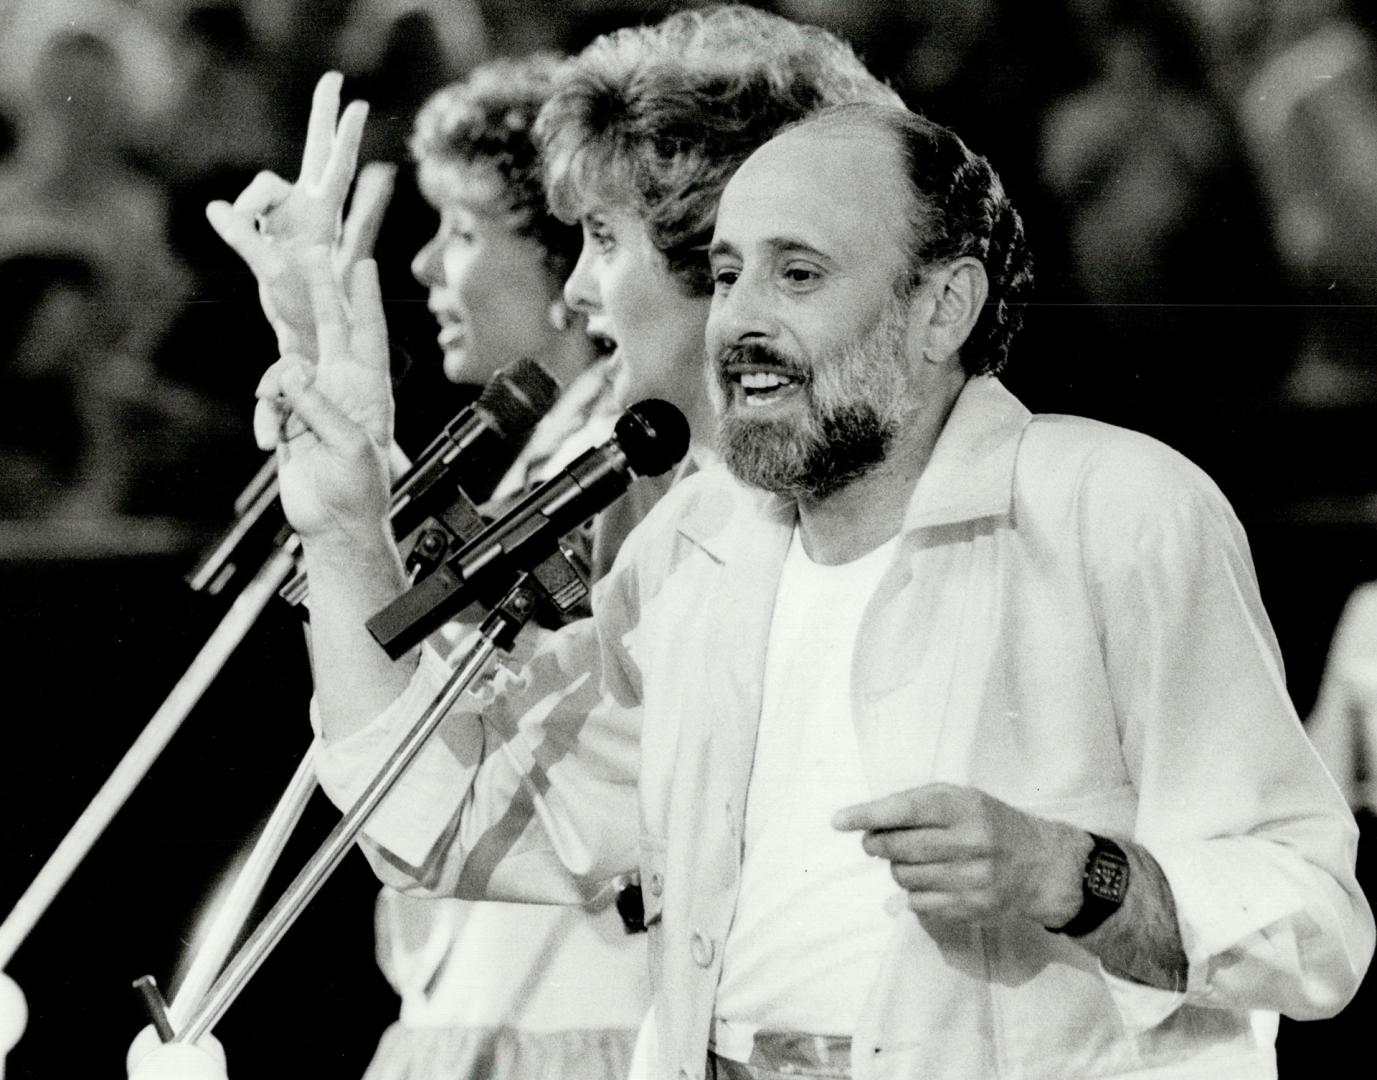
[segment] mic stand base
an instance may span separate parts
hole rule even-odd
[[[4,1064],[7,1054],[18,1042],[25,1031],[28,1013],[27,1004],[24,994],[17,984],[6,973],[0,972],[0,1080],[4,1077]]]

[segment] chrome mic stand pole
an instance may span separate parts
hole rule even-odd
[[[203,942],[181,982],[168,1009],[168,1016],[174,1031],[179,1030],[201,1002],[221,970],[291,835],[316,789],[313,744],[307,751],[220,906],[213,916]]]
[[[0,966],[2,970],[150,768],[250,628],[294,568],[299,541],[293,536],[284,546],[277,548],[239,595],[197,656],[15,905],[0,927]]]
[[[177,1041],[193,1043],[211,1031],[274,947],[347,854],[371,814],[384,799],[452,707],[483,670],[499,649],[510,649],[517,634],[533,614],[542,591],[528,572],[523,574],[479,626],[477,639],[429,707],[414,725],[355,804],[348,811],[216,981],[199,1008],[177,1035]]]

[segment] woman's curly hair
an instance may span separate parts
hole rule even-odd
[[[530,237],[542,245],[550,272],[562,283],[578,259],[580,231],[556,217],[548,208],[543,184],[540,153],[532,132],[538,112],[550,95],[562,60],[553,54],[541,53],[518,59],[496,59],[479,66],[465,79],[436,91],[418,112],[410,142],[411,155],[420,164],[452,168],[460,177],[469,170],[495,178],[499,185],[497,206],[507,214],[507,222],[518,234]]]
[[[706,255],[722,190],[740,163],[782,127],[829,105],[859,100],[902,106],[900,97],[869,72],[846,43],[829,32],[738,4],[677,12],[656,25],[624,28],[598,38],[565,67],[536,124],[536,138],[543,151],[547,194],[554,214],[572,222],[591,198],[633,208],[646,223],[651,240],[690,295],[710,295],[711,284]]]

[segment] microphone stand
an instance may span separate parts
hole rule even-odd
[[[229,964],[176,1038],[177,1042],[196,1042],[213,1028],[269,954],[350,850],[370,815],[384,799],[457,700],[477,678],[499,650],[510,650],[518,633],[535,612],[544,592],[530,572],[522,572],[506,594],[481,623],[475,641],[423,715],[419,718],[361,796],[340,821]]]
[[[6,1055],[17,1043],[23,1034],[27,1019],[27,1005],[24,995],[16,983],[7,975],[0,971],[0,1080],[4,1079]]]
[[[181,982],[168,1009],[168,1018],[174,1031],[181,1029],[203,999],[221,970],[294,829],[316,789],[313,744],[307,751],[225,897],[212,919],[203,942]]]
[[[20,988],[3,971],[7,964],[148,771],[271,600],[297,575],[300,538],[285,528],[272,537],[268,555],[176,685],[0,925],[0,1080],[3,1076],[5,1056],[23,1033],[28,1008]],[[315,788],[314,776],[309,753],[298,769],[214,923],[209,944],[195,960],[172,1008],[175,1016],[190,1010],[221,963]],[[237,571],[235,559],[270,522],[278,497],[275,458],[269,457],[236,501],[237,520],[231,530],[188,577],[193,590],[218,594]],[[493,389],[492,403],[512,428],[511,434],[526,434],[553,401],[558,387],[529,360]],[[457,434],[447,427],[441,449],[451,458],[488,430],[488,425],[472,418]],[[395,479],[406,475],[412,464],[395,443],[389,445],[389,463]]]
[[[0,927],[0,971],[3,969],[159,756],[233,651],[294,569],[299,541],[293,536],[283,547],[276,549],[238,596],[194,660],[14,906]]]
[[[301,544],[296,534],[287,532],[274,544],[262,565],[236,596],[229,609],[176,684],[0,925],[0,973],[15,953],[150,769],[265,609],[295,572]],[[277,495],[276,462],[270,456],[235,503],[240,517],[231,533],[193,575],[190,584],[199,591],[219,592],[234,570],[232,559],[249,531],[257,525]],[[299,816],[315,782],[313,774],[295,780]],[[404,472],[409,465],[404,453],[393,444],[389,449],[389,461],[394,472]],[[295,819],[279,823],[289,833],[294,826]],[[265,874],[272,869],[270,864],[255,871]],[[269,858],[269,849],[265,848],[262,857]]]
[[[539,419],[550,409],[559,386],[533,361],[525,360],[495,375],[475,404],[462,411],[437,436],[414,465],[393,442],[388,452],[394,482],[390,518],[400,539],[437,499],[445,504],[443,529],[455,537],[480,532],[485,523],[464,492],[496,482]],[[199,1005],[222,966],[315,789],[314,765],[308,752],[213,919],[205,943],[195,957],[168,1012],[174,1030]],[[281,514],[274,459],[269,460],[234,504],[240,516],[236,526],[204,559],[188,580],[194,589],[217,592],[234,573],[242,550]],[[284,527],[272,541],[274,545],[291,543],[293,559],[282,574],[275,574],[270,588],[294,606],[305,599],[306,577],[294,564],[301,541]],[[545,568],[542,584],[558,582],[558,573]],[[450,473],[461,457],[470,462],[462,472]],[[582,596],[583,583],[569,567]]]

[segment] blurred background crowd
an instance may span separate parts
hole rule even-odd
[[[413,116],[429,94],[492,56],[577,50],[599,33],[689,4],[647,0],[0,0],[0,567],[7,596],[0,637],[11,686],[31,681],[38,702],[15,724],[0,803],[5,861],[35,870],[217,615],[186,600],[180,576],[231,518],[233,500],[261,462],[249,431],[253,388],[275,351],[248,271],[205,224],[205,203],[235,196],[261,168],[294,176],[313,84],[327,68],[345,72],[346,94],[372,103],[363,158],[404,163]],[[1377,5],[1360,0],[778,0],[758,6],[836,30],[916,108],[951,126],[994,163],[1024,219],[1037,261],[1036,290],[1007,380],[1033,409],[1084,414],[1146,431],[1182,450],[1216,477],[1246,523],[1301,715],[1314,701],[1332,631],[1351,589],[1376,575],[1377,482],[1371,445],[1377,406]],[[299,750],[305,660],[290,628],[270,629],[235,671],[281,704],[280,715],[225,690],[211,750],[234,784],[192,815],[149,804],[80,891],[103,906],[52,915],[66,988],[103,962],[72,928],[107,918],[113,902],[143,912],[150,891],[166,901],[148,921],[145,968],[117,971],[116,984],[178,957],[187,913],[292,767],[264,763],[259,723]],[[463,403],[441,376],[432,322],[407,264],[435,226],[404,167],[378,250],[396,352],[401,446],[415,452]],[[359,976],[337,949],[292,968],[296,992],[344,987],[318,1014],[343,1021],[369,1000],[368,914],[352,914]],[[298,996],[272,1039],[310,1045],[311,1007]],[[34,794],[53,770],[20,755],[60,750],[71,795]],[[12,1075],[76,1075],[27,1065],[21,1047]],[[19,871],[0,894],[4,911],[27,877]],[[29,987],[41,1047],[45,1002]],[[43,722],[84,723],[75,741]],[[31,946],[33,981],[53,964]],[[365,1059],[382,1019],[357,1039]],[[348,1057],[348,1038],[317,1042]]]
[[[994,162],[1024,215],[1038,260],[1038,288],[1010,382],[1036,408],[1083,413],[1157,434],[1206,466],[1247,515],[1364,525],[1373,488],[1361,436],[1377,397],[1368,345],[1377,316],[1377,14],[1356,0],[1065,0],[1033,6],[990,0],[776,0],[776,11],[837,30],[917,108],[952,126]],[[373,104],[364,158],[406,162],[405,142],[416,108],[430,93],[490,56],[576,50],[598,33],[684,5],[654,0],[426,0],[5,0],[0,6],[0,292],[5,298],[0,436],[0,552],[56,556],[121,546],[193,547],[222,522],[255,453],[246,432],[253,385],[272,352],[245,270],[204,223],[209,198],[232,198],[260,168],[292,175],[313,81],[330,66],[347,73],[346,92]],[[406,265],[431,225],[405,171],[380,250],[397,346],[404,439],[424,440],[453,403],[439,394],[433,342]]]

